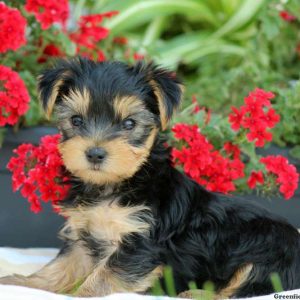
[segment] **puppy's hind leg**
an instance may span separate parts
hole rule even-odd
[[[219,291],[215,297],[215,299],[226,299],[231,297],[235,295],[235,294],[240,288],[242,286],[246,284],[251,272],[253,268],[253,264],[246,264],[238,269],[234,274],[226,287]]]
[[[27,277],[17,274],[0,278],[0,284],[24,286],[34,288],[61,293],[66,293],[72,290],[78,282],[84,280],[92,271],[92,263],[91,259],[83,247],[77,244],[71,244],[73,245],[68,245],[61,250],[57,257],[39,271]]]

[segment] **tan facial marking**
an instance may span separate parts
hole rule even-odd
[[[167,127],[170,120],[167,113],[167,110],[164,98],[164,96],[162,93],[161,89],[155,81],[156,80],[151,79],[149,82],[153,89],[155,95],[158,101],[160,115],[161,125],[162,130],[165,130]],[[182,84],[178,84],[178,86],[180,89],[182,93],[181,92],[181,96],[184,91],[184,87]],[[180,99],[180,104],[182,101],[182,99]]]
[[[63,84],[64,80],[62,79],[58,79],[55,83],[52,89],[52,92],[47,103],[47,107],[45,113],[46,117],[49,119],[52,113],[55,103],[55,102],[57,98],[60,86]],[[41,77],[38,77],[38,80],[41,80]],[[41,98],[41,96],[38,97]]]
[[[162,130],[165,130],[167,128],[168,120],[167,116],[166,107],[164,103],[164,97],[162,94],[161,90],[158,86],[156,82],[154,80],[150,80],[150,84],[152,87],[154,91],[154,93],[158,101],[160,115],[161,123]]]
[[[144,110],[145,109],[143,104],[137,97],[133,96],[130,96],[126,97],[116,97],[113,102],[114,111],[115,111],[118,116],[122,119],[126,119],[128,117],[132,114],[140,112]]]
[[[87,182],[98,184],[114,183],[119,182],[134,175],[146,160],[149,154],[157,133],[158,129],[153,129],[144,145],[140,147],[135,147],[130,145],[122,138],[117,138],[110,141],[96,142],[91,139],[77,136],[64,142],[59,145],[59,150],[62,156],[65,165],[68,170],[76,176]],[[85,156],[85,152],[88,148],[97,146],[102,147],[108,152],[106,161],[96,170],[92,169]]]
[[[252,269],[253,269],[253,264],[248,264],[240,268],[235,272],[228,285],[223,289],[217,293],[218,298],[222,298],[223,299],[228,298],[234,294],[240,287],[242,284],[246,282]]]
[[[87,88],[83,88],[83,89],[82,93],[79,89],[70,90],[69,95],[63,97],[62,99],[66,105],[79,114],[84,115],[87,113],[89,107],[90,101],[90,94]]]

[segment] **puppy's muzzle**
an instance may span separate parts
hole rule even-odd
[[[99,164],[103,162],[107,155],[107,152],[102,148],[95,147],[88,149],[85,154],[86,154],[86,157],[89,162],[95,164]]]

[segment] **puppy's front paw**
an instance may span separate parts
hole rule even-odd
[[[102,297],[106,296],[110,294],[111,293],[102,289],[98,289],[90,288],[92,289],[84,288],[80,288],[71,296],[80,297]]]
[[[0,284],[5,285],[24,285],[24,283],[26,279],[26,277],[21,275],[14,275],[10,276],[7,276],[0,278]]]
[[[97,282],[92,284],[88,281],[82,284],[73,295],[73,296],[80,297],[103,297],[113,293],[114,291],[111,286],[104,281],[101,280]]]

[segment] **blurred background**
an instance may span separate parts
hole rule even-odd
[[[1,123],[0,134],[2,145],[0,152],[1,209],[0,214],[0,246],[16,246],[21,247],[38,246],[56,247],[61,242],[55,237],[64,219],[52,211],[51,202],[42,204],[44,209],[40,214],[33,214],[21,195],[12,191],[11,173],[6,167],[14,149],[24,142],[38,145],[42,136],[57,133],[50,120],[46,120],[38,102],[36,87],[36,77],[43,69],[52,65],[55,59],[83,55],[96,61],[119,60],[132,64],[139,60],[152,61],[177,73],[186,86],[184,100],[181,110],[174,119],[172,125],[180,123],[197,124],[217,150],[227,141],[234,142],[238,137],[231,129],[227,119],[232,106],[240,107],[248,93],[258,87],[274,93],[273,107],[280,116],[280,121],[272,131],[273,140],[263,148],[255,148],[256,155],[283,155],[299,169],[300,155],[300,29],[300,1],[296,0],[140,0],[114,1],[110,0],[48,1],[35,1],[4,0],[4,6],[0,6],[0,40],[8,45],[6,49],[0,46],[0,64],[16,72],[25,85],[30,101],[25,112],[19,115],[17,119]],[[300,227],[300,195],[298,189],[292,198],[286,201],[276,192],[269,195],[248,189],[246,181],[239,180],[235,183],[236,194],[243,194],[286,218],[294,225]],[[245,155],[242,160],[246,165],[245,172],[246,178],[259,163]],[[25,21],[23,29],[21,23],[15,24],[8,17],[8,9],[16,10]],[[21,40],[18,45],[9,46],[8,38]],[[1,85],[3,78],[0,71],[0,91],[9,88]],[[11,26],[4,28],[2,17]],[[175,137],[170,137],[170,142],[177,146]],[[241,148],[246,153],[247,148],[245,143]],[[3,119],[8,117],[2,110]],[[20,38],[22,34],[27,38]]]

